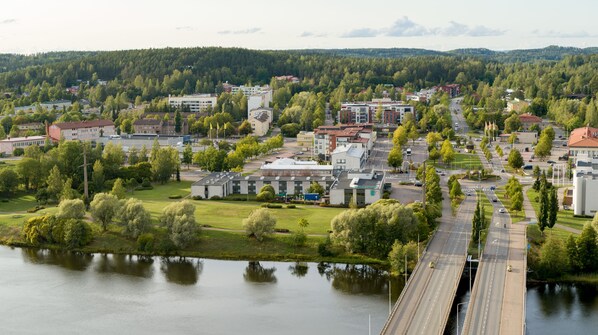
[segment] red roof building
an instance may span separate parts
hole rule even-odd
[[[63,138],[66,140],[79,140],[86,141],[97,140],[103,136],[116,135],[114,124],[111,120],[90,120],[88,121],[71,122],[59,123],[55,123],[48,128],[48,134],[53,140],[57,141]]]
[[[569,150],[569,154],[572,156],[576,156],[579,154],[589,154],[590,157],[598,157],[598,128],[595,128],[587,126],[587,127],[578,128],[573,130],[570,135],[568,142]]]
[[[539,117],[528,113],[529,114],[523,114],[519,115],[519,118],[522,125],[522,129],[525,130],[529,130],[529,128],[533,125],[540,125],[543,119]]]

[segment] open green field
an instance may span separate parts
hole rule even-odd
[[[0,202],[0,214],[5,213],[23,212],[30,208],[35,207],[37,204],[34,194],[22,192],[18,192],[15,197],[8,198],[0,196],[0,199],[8,200],[8,202]]]
[[[242,221],[254,210],[260,208],[262,203],[251,201],[191,200],[196,207],[196,219],[199,224],[206,225],[216,228],[239,230],[243,230]],[[326,234],[330,227],[330,222],[332,218],[347,209],[324,207],[309,205],[298,205],[293,209],[284,208],[278,209],[268,209],[277,219],[277,228],[296,230],[299,218],[306,218],[310,224],[304,231],[309,234]],[[137,191],[130,196],[141,200],[152,215],[153,220],[157,223],[164,207],[173,202],[181,199],[168,199],[168,195],[181,195],[185,197],[190,194],[191,181],[162,185],[155,185],[154,190]]]
[[[575,217],[572,210],[559,210],[557,214],[557,223],[566,226],[570,227],[575,229],[582,230],[585,223],[593,219],[590,217]],[[527,195],[537,215],[538,214],[540,205],[539,202],[535,201],[536,197],[539,197],[539,193],[530,188],[527,193]],[[557,192],[561,192],[558,189]]]

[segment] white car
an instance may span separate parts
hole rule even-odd
[[[505,208],[501,208],[497,211],[500,213],[506,213],[506,209]]]

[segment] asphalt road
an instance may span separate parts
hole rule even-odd
[[[394,308],[392,314],[381,334],[440,334],[444,330],[456,291],[466,260],[466,246],[471,226],[471,222],[476,201],[471,197],[465,199],[457,213],[456,217],[452,216],[450,204],[446,191],[443,206],[443,216],[438,229],[416,267]],[[430,262],[435,262],[434,269],[429,266]]]
[[[507,270],[507,262],[509,251],[509,229],[511,229],[511,221],[508,213],[499,213],[499,209],[503,205],[499,202],[491,202],[493,206],[493,214],[478,270],[466,315],[463,334],[501,334],[501,318],[503,307],[503,301],[506,276],[509,274]],[[488,190],[484,194],[490,199],[495,197],[494,192]]]

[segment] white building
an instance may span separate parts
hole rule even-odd
[[[269,108],[257,108],[249,110],[248,119],[254,118],[263,113],[266,113],[268,118],[267,121],[271,124],[273,120],[273,109]]]
[[[276,194],[280,196],[299,196],[308,192],[311,183],[315,182],[321,185],[325,190],[329,190],[335,180],[333,176],[243,176],[239,173],[227,172],[214,172],[198,181],[193,184],[191,188],[191,193],[193,197],[198,196],[202,198],[207,199],[217,196],[221,198],[232,194],[251,195],[256,195],[263,186],[270,185],[274,188]]]
[[[45,145],[46,136],[30,136],[28,137],[22,137],[8,138],[0,141],[0,154],[9,155],[13,153],[14,149],[20,148],[24,149],[29,146],[36,145],[41,147]]]
[[[353,201],[359,206],[364,206],[373,202],[382,199],[385,175],[383,171],[365,170],[357,171],[343,171],[338,177],[331,187],[329,192],[330,196],[330,204],[339,205],[348,205]]]
[[[594,216],[598,208],[598,197],[593,196],[598,193],[598,158],[589,158],[588,154],[579,154],[577,157],[576,167],[573,171],[573,192],[572,203],[574,215],[579,215]]]
[[[260,137],[264,136],[268,133],[270,126],[269,117],[267,111],[261,111],[258,113],[254,113],[249,119],[252,129],[253,134]]]
[[[288,158],[281,158],[269,163],[263,164],[260,169],[261,174],[265,176],[333,176],[333,165],[321,165],[314,161],[301,161]]]
[[[331,160],[333,168],[335,174],[338,172],[346,170],[359,170],[363,168],[365,164],[366,160],[365,150],[361,146],[353,145],[342,145],[344,146],[339,146],[332,152],[331,156],[332,156]]]
[[[196,113],[205,110],[209,108],[214,108],[217,103],[217,96],[210,94],[197,94],[193,95],[188,95],[180,97],[174,97],[169,95],[169,104],[171,107],[178,108],[182,106],[188,106],[191,112]]]

